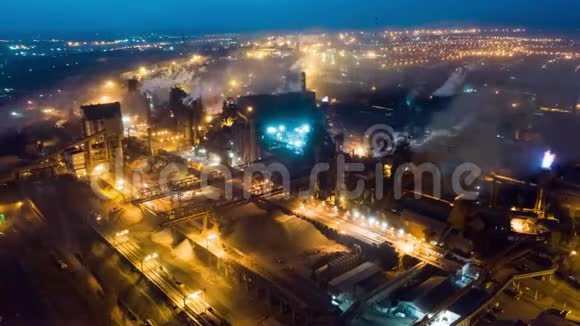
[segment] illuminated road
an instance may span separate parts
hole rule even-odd
[[[199,246],[204,248],[220,259],[233,265],[238,265],[262,278],[270,283],[282,296],[301,307],[307,307],[325,309],[331,309],[330,300],[327,295],[321,295],[319,291],[314,289],[307,283],[303,285],[293,282],[293,280],[274,273],[263,267],[262,263],[234,248],[228,248],[219,238],[219,234],[212,232],[201,236],[198,229],[194,228],[194,230],[189,226],[183,223],[176,223],[173,227]],[[178,207],[172,210],[163,212],[158,212],[158,203],[148,202],[142,204],[150,209],[151,213],[168,221],[176,221],[183,217],[188,217],[196,214],[207,207],[207,202],[204,200],[192,201],[187,205]],[[232,179],[232,188],[241,198],[243,186],[240,179]],[[201,195],[207,195],[212,188],[215,193],[216,184],[202,189],[195,192],[195,197],[206,198]],[[216,181],[222,185],[226,182],[223,178]],[[254,197],[264,199],[259,195]],[[233,202],[238,202],[234,198]],[[221,188],[218,184],[217,189]],[[278,193],[276,190],[272,193]],[[224,201],[227,203],[232,201]]]
[[[328,296],[321,294],[318,290],[311,287],[306,283],[303,285],[289,282],[283,275],[273,273],[266,268],[258,261],[238,250],[229,247],[221,240],[217,234],[211,233],[205,237],[199,234],[199,231],[195,230],[192,232],[191,228],[183,224],[179,224],[174,227],[199,246],[205,248],[215,256],[226,262],[239,265],[266,280],[273,286],[287,299],[299,304],[302,308],[309,306],[313,308],[317,307],[328,308],[330,304]]]
[[[463,265],[458,262],[453,261],[444,258],[445,252],[444,250],[418,239],[402,230],[396,230],[385,223],[381,224],[376,222],[371,226],[367,224],[364,218],[359,217],[363,226],[359,225],[331,210],[321,205],[317,206],[309,205],[310,206],[300,207],[295,211],[297,215],[319,222],[330,228],[337,230],[339,233],[348,235],[363,242],[373,245],[379,245],[387,242],[400,252],[418,259],[429,264],[444,270],[452,272],[459,270]]]
[[[105,235],[102,226],[98,225],[91,226],[114,248],[122,255],[152,283],[161,290],[174,305],[184,310],[188,317],[197,325],[221,325],[225,323],[218,317],[207,311],[212,311],[211,307],[201,296],[201,291],[194,291],[176,282],[174,278],[161,263],[161,258],[155,253],[145,254],[131,238],[129,233],[125,231],[118,232],[113,235]]]

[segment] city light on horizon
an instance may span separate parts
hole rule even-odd
[[[86,1],[77,6],[52,5],[60,15],[18,2],[3,22],[8,26],[0,40],[0,110],[3,115],[0,191],[6,203],[0,205],[0,239],[7,243],[6,262],[21,262],[16,270],[36,280],[32,292],[15,276],[13,287],[32,294],[10,302],[10,311],[28,311],[47,302],[78,301],[73,315],[101,323],[179,324],[185,321],[195,325],[367,323],[365,315],[375,324],[436,325],[505,322],[516,320],[542,325],[542,318],[579,320],[580,259],[577,232],[580,228],[580,150],[574,141],[580,136],[580,88],[580,35],[574,33],[580,6],[559,3],[494,6],[487,3],[440,4],[421,0],[423,12],[408,4],[375,3],[327,4],[317,2],[180,4],[163,8],[147,3],[119,2],[113,9]],[[72,317],[65,309],[47,309],[51,319],[66,321]],[[18,7],[27,7],[28,24],[18,21]],[[73,281],[82,291],[70,291],[60,279]],[[65,28],[85,21],[82,34]],[[134,300],[132,290],[148,300]],[[471,21],[458,27],[448,21]],[[4,315],[8,324],[15,316]],[[25,32],[43,26],[43,31]]]

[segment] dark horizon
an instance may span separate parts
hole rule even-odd
[[[386,3],[375,3],[369,0],[358,1],[354,7],[348,0],[310,2],[303,0],[273,4],[259,0],[242,2],[227,0],[194,3],[177,0],[167,3],[146,0],[138,2],[126,1],[120,4],[109,0],[76,2],[66,0],[46,3],[34,0],[26,3],[9,3],[3,5],[5,10],[0,14],[0,35],[18,37],[34,35],[80,35],[128,33],[210,34],[217,33],[257,33],[269,31],[333,30],[362,29],[449,26],[504,26],[543,30],[577,32],[580,28],[577,14],[580,10],[580,3],[567,0],[554,0],[549,8],[541,1],[511,0],[493,3],[475,2],[469,4],[451,0],[433,2],[425,0],[397,1]]]
[[[210,35],[225,35],[229,34],[243,36],[254,36],[270,34],[293,34],[324,33],[356,31],[371,32],[377,31],[392,30],[417,29],[419,28],[430,29],[435,29],[439,28],[448,29],[456,28],[459,29],[476,28],[485,30],[486,29],[506,28],[513,29],[520,28],[525,29],[527,33],[538,34],[543,34],[575,37],[580,35],[580,28],[575,29],[559,28],[555,27],[551,28],[530,27],[522,25],[513,25],[505,24],[501,25],[485,24],[474,24],[467,22],[462,23],[429,24],[415,25],[386,25],[344,28],[345,27],[317,27],[297,28],[291,29],[287,28],[269,29],[265,28],[261,29],[217,30],[210,30],[192,29],[184,28],[146,30],[141,30],[134,28],[123,30],[70,31],[36,32],[12,32],[0,31],[0,41],[17,40],[48,39],[77,40],[110,40],[133,36],[141,37],[154,36],[189,37],[198,37]]]

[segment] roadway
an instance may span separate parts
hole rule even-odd
[[[219,325],[228,324],[223,320],[214,314],[207,311],[214,311],[209,304],[202,298],[199,291],[193,291],[182,284],[178,285],[172,276],[162,264],[161,258],[155,253],[146,254],[132,238],[128,232],[118,232],[114,234],[106,231],[106,227],[98,223],[88,222],[93,228],[109,245],[115,249],[149,280],[153,284],[166,295],[173,305],[183,310],[192,322],[198,325]]]
[[[212,302],[212,307],[211,311],[218,312],[221,318],[223,312],[229,319],[239,321],[241,324],[254,324],[256,318],[263,318],[261,311],[248,302],[241,302],[238,298],[238,293],[232,292],[230,287],[225,285],[220,282],[209,287],[204,279],[190,279],[190,277],[204,277],[198,273],[205,273],[210,271],[202,271],[198,270],[193,274],[184,269],[187,264],[183,261],[175,262],[175,257],[165,256],[161,258],[164,262],[164,272],[171,272],[180,274],[179,281],[185,281],[186,279],[188,284],[195,284],[205,289],[203,297]],[[148,221],[145,233],[154,232],[156,229],[147,229],[162,220],[173,221],[169,218],[175,218],[176,216],[164,216],[152,208],[158,208],[161,201],[168,196],[172,196],[173,192],[166,192],[161,196],[157,197],[152,201],[136,204],[132,202],[132,205],[137,205],[146,210],[155,221]],[[183,190],[192,192],[192,198],[189,198],[189,202],[186,206],[190,208],[194,211],[200,207],[207,207],[207,200],[194,200],[217,190],[211,187],[207,187],[200,190]],[[149,238],[142,238],[143,229],[131,227],[132,242],[139,248],[150,248],[151,242]],[[131,198],[131,193],[137,189],[126,185],[122,190],[115,190],[115,197],[119,199],[121,206],[126,205],[131,205],[130,201],[120,199],[117,195],[122,192],[125,198]],[[101,225],[101,231],[104,235],[113,233],[111,226],[107,225]],[[166,293],[169,298],[174,297],[171,301],[181,308],[181,304],[174,302],[179,299],[178,294]],[[172,285],[176,283],[173,277],[166,277],[165,281]],[[155,250],[147,250],[150,251],[162,250],[166,248],[156,246]],[[185,295],[185,291],[182,291],[181,301]],[[186,177],[187,180],[191,180],[196,177]],[[183,290],[183,283],[177,282]],[[176,206],[182,210],[186,208],[182,206]],[[202,239],[202,245],[205,246],[206,242]],[[141,253],[141,257],[145,257],[145,253]],[[159,287],[165,292],[167,289]],[[174,255],[170,251],[168,255]],[[174,205],[169,205],[169,207],[174,207]],[[134,257],[139,257],[137,253]],[[136,270],[140,270],[139,265]],[[239,313],[243,311],[243,315]]]
[[[220,258],[223,261],[238,265],[267,281],[281,294],[287,299],[297,304],[302,308],[308,307],[316,311],[323,311],[331,308],[329,297],[321,293],[317,288],[311,287],[307,280],[301,280],[305,284],[298,284],[288,279],[284,275],[276,273],[272,273],[268,268],[264,268],[264,264],[253,257],[233,248],[228,247],[225,242],[222,241],[217,234],[210,234],[211,236],[206,236],[199,234],[199,231],[184,224],[179,224],[174,227],[185,235],[198,246],[203,247],[213,255]]]
[[[296,215],[321,223],[332,229],[336,230],[341,234],[345,234],[365,243],[373,245],[379,245],[387,243],[394,247],[399,252],[411,256],[436,267],[453,273],[462,267],[461,263],[444,258],[445,251],[417,238],[401,229],[397,230],[393,227],[389,227],[388,224],[375,221],[371,225],[365,218],[361,216],[351,219],[324,205],[314,205],[311,204],[302,206],[296,209]]]

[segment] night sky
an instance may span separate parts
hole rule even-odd
[[[152,31],[197,32],[203,33],[272,30],[373,28],[376,20],[383,27],[424,26],[430,27],[455,24],[484,26],[489,25],[504,25],[575,31],[580,29],[580,0],[362,0],[151,0],[2,0],[0,6],[0,32],[6,33],[19,32],[31,33],[50,32],[107,32],[116,31],[139,32]]]

